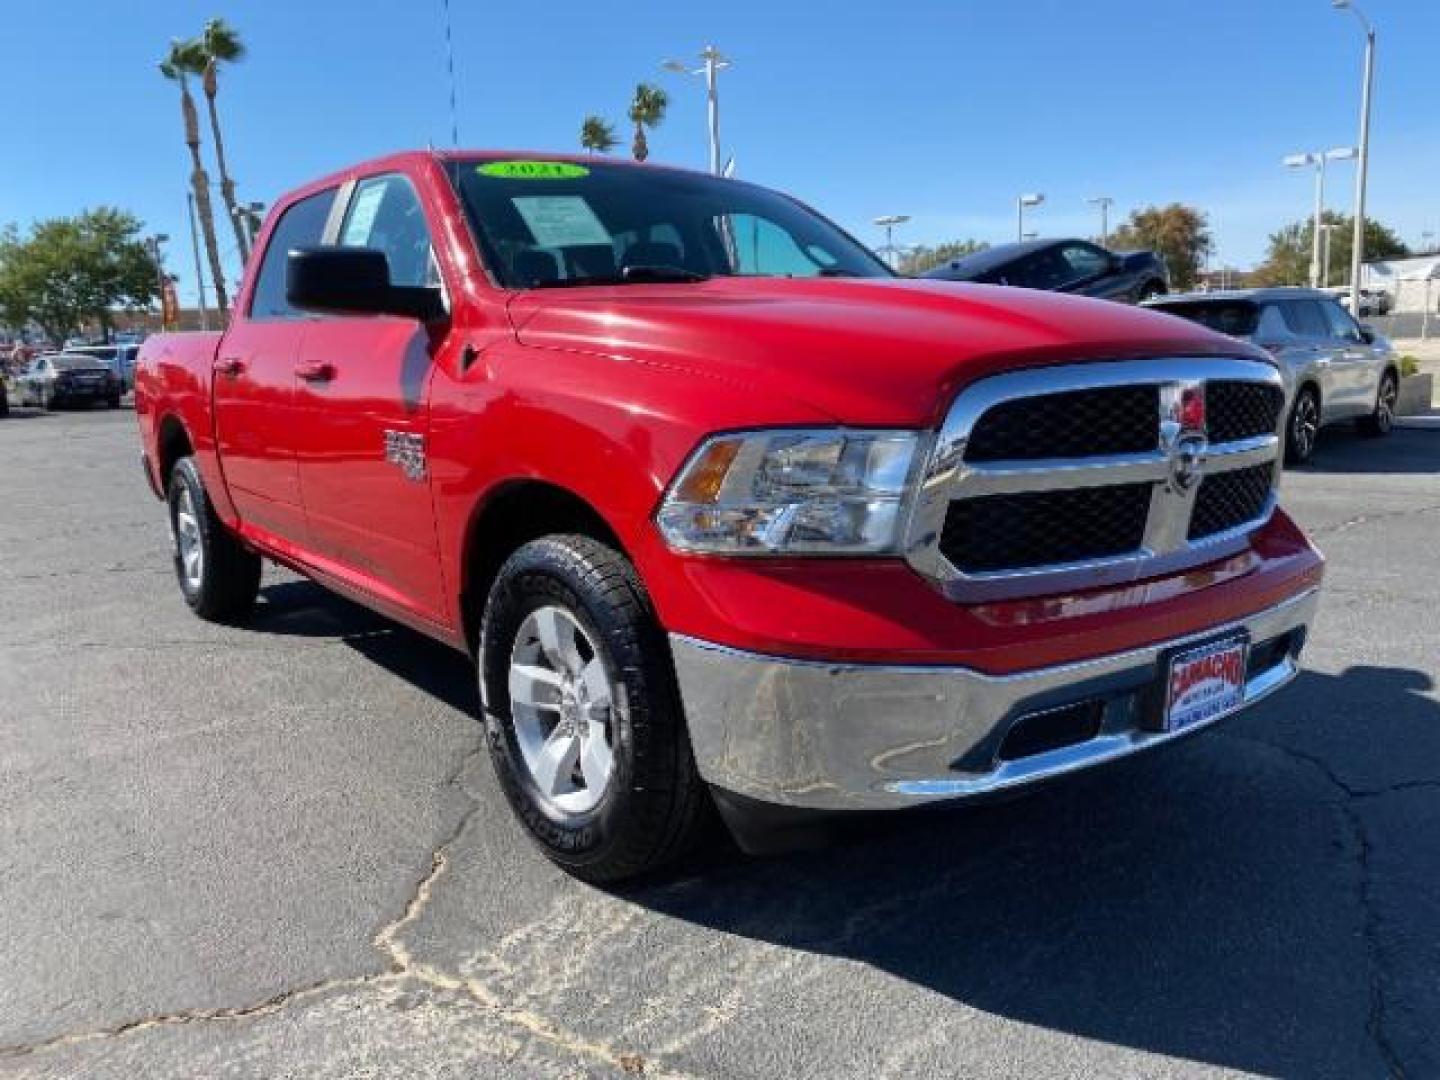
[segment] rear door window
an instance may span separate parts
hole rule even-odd
[[[1255,333],[1258,322],[1258,308],[1248,301],[1208,301],[1204,302],[1150,305],[1156,310],[1181,317],[1227,335],[1238,337],[1248,337]]]
[[[1288,329],[1298,337],[1314,339],[1327,339],[1331,337],[1331,330],[1318,301],[1303,299],[1277,301],[1277,306]]]
[[[302,313],[290,306],[285,296],[288,255],[291,250],[320,245],[335,194],[334,188],[298,200],[285,210],[273,229],[261,264],[248,316],[253,320],[281,320],[301,317]]]
[[[1086,244],[1069,244],[1059,249],[1060,256],[1066,265],[1068,272],[1066,284],[1096,278],[1103,274],[1109,269],[1110,257],[1103,252]]]

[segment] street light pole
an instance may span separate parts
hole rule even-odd
[[[892,214],[875,218],[873,223],[885,230],[886,240],[885,250],[887,257],[887,261],[892,270],[898,270],[898,260],[893,238],[893,231],[895,227],[910,220],[910,215],[902,214]]]
[[[201,262],[195,206],[193,193],[187,191],[187,199],[192,246],[197,280],[197,291],[201,328],[208,331],[209,327],[208,311],[205,296],[205,280]]]
[[[1017,212],[1017,241],[1025,240],[1024,217],[1024,211],[1027,206],[1040,206],[1044,201],[1045,196],[1040,193],[1032,193],[1019,195],[1016,200]]]
[[[718,72],[731,66],[731,62],[712,44],[707,44],[699,55],[703,66],[693,69],[679,61],[667,60],[662,63],[662,69],[681,74],[704,76],[706,82],[707,100],[710,173],[715,176],[721,175],[718,88]]]
[[[1322,240],[1326,164],[1332,160],[1346,160],[1354,157],[1356,153],[1353,147],[1337,147],[1323,151],[1289,155],[1283,159],[1283,164],[1292,168],[1315,167],[1314,201],[1312,227],[1312,255],[1310,267],[1309,283],[1311,288],[1319,287],[1322,276]]]
[[[1108,218],[1109,210],[1115,201],[1111,196],[1099,196],[1086,199],[1087,203],[1098,206],[1100,211],[1101,233],[1100,246],[1108,248]]]
[[[1359,143],[1359,159],[1356,184],[1354,229],[1351,258],[1351,312],[1358,320],[1360,309],[1361,270],[1364,256],[1365,202],[1368,173],[1371,100],[1373,84],[1376,32],[1366,16],[1349,0],[1332,0],[1332,6],[1338,10],[1350,10],[1360,22],[1366,38],[1362,84]]]
[[[165,330],[165,288],[166,282],[161,249],[161,244],[169,240],[168,234],[158,233],[146,239],[146,244],[155,265],[157,280],[157,296],[160,306],[160,329]]]

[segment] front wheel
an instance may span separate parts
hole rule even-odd
[[[1385,436],[1390,433],[1393,426],[1394,414],[1399,392],[1398,379],[1393,371],[1386,371],[1382,377],[1377,393],[1375,408],[1372,414],[1361,419],[1360,428],[1363,433],[1375,437]]]
[[[613,881],[651,870],[681,853],[700,835],[709,797],[696,771],[666,643],[633,567],[615,550],[587,536],[559,535],[538,539],[518,549],[501,568],[487,600],[479,660],[489,748],[496,775],[518,819],[549,858],[578,877],[595,882]]]
[[[257,598],[261,575],[261,558],[248,548],[220,521],[209,502],[195,459],[186,456],[174,465],[169,485],[168,500],[176,576],[186,602],[196,614],[207,620],[226,624],[240,621],[250,613]]]
[[[1319,399],[1313,387],[1306,386],[1299,391],[1293,404],[1287,424],[1287,433],[1285,449],[1285,459],[1287,463],[1301,465],[1308,463],[1313,458],[1318,438],[1321,417]]]

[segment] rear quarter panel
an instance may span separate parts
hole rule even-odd
[[[195,454],[211,502],[220,518],[228,524],[234,524],[235,514],[227,492],[215,444],[211,408],[211,384],[213,366],[223,334],[217,332],[167,333],[149,338],[142,347],[136,362],[135,408],[145,454],[158,470],[161,460],[161,434],[169,420],[180,423]]]

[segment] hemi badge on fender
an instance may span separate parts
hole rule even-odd
[[[408,479],[416,481],[424,480],[426,473],[426,461],[423,435],[385,429],[384,433],[386,461],[400,467]]]

